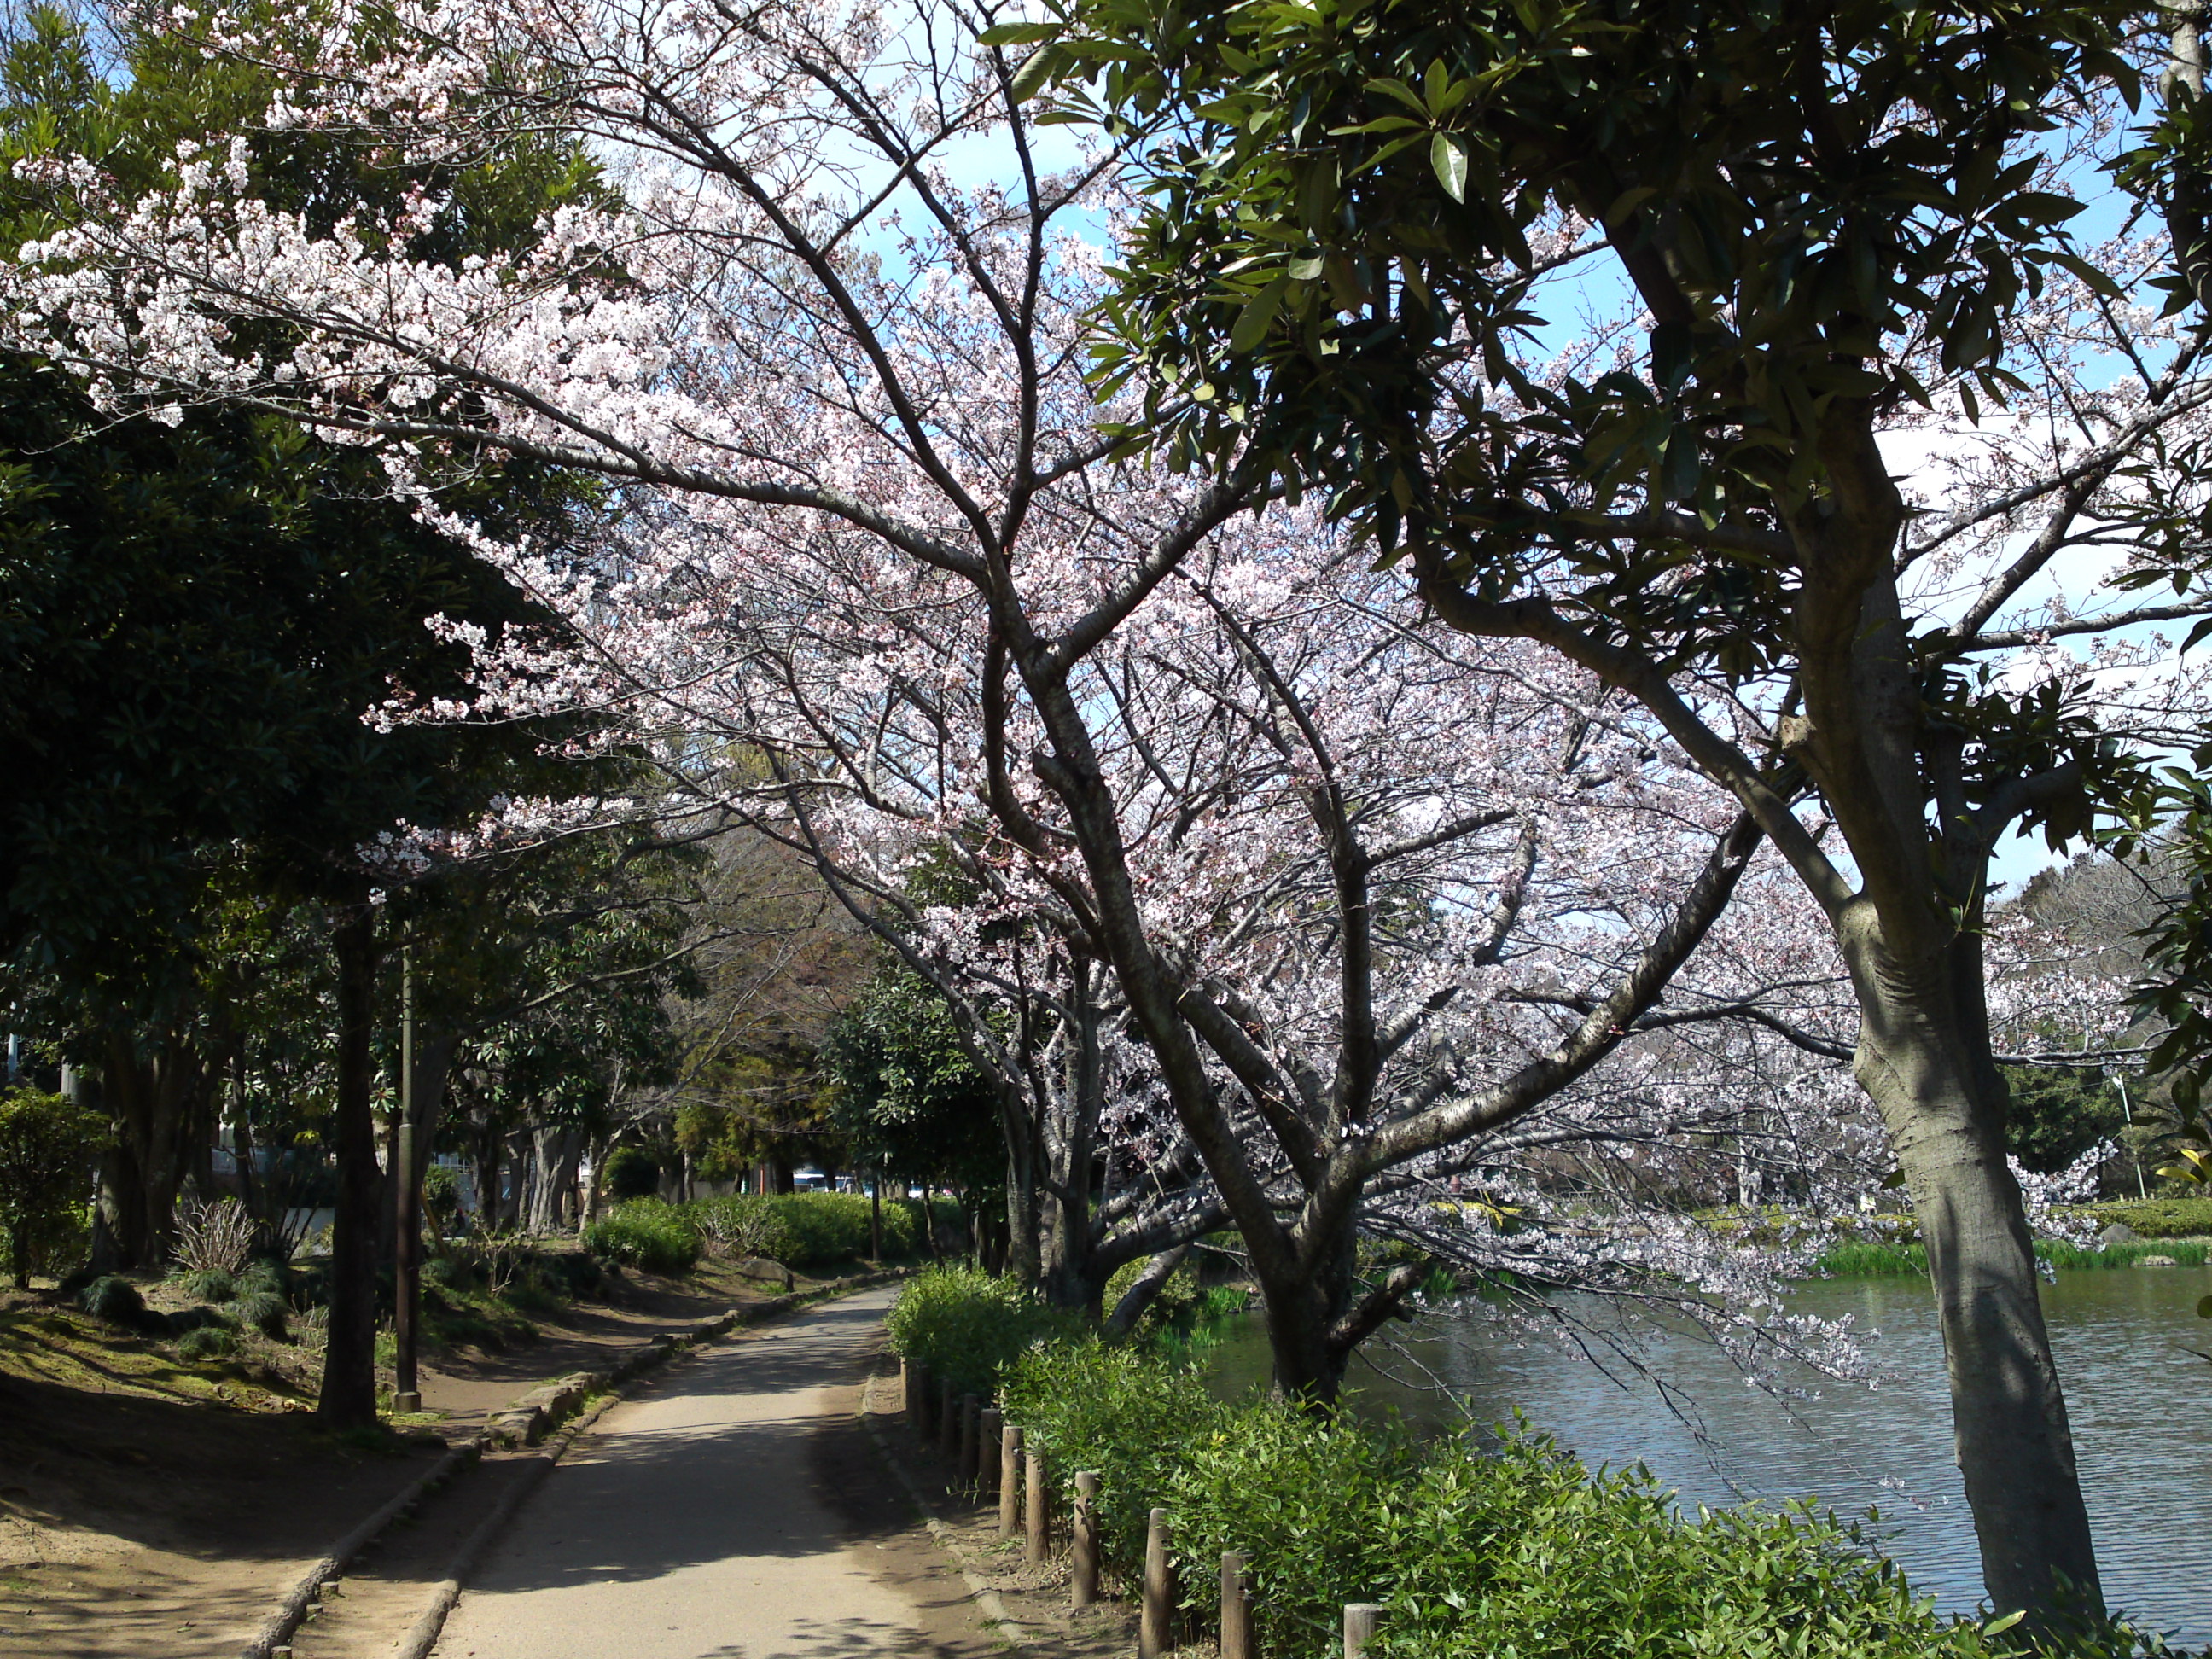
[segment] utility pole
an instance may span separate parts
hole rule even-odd
[[[403,947],[400,1079],[400,1114],[395,1159],[395,1389],[392,1408],[394,1414],[417,1413],[422,1409],[416,1358],[420,1243],[415,1147],[416,1131],[413,988],[410,947]]]

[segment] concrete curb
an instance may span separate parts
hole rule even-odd
[[[806,1291],[744,1305],[678,1333],[659,1333],[604,1370],[574,1373],[524,1395],[466,1444],[449,1449],[430,1469],[340,1540],[284,1593],[240,1659],[270,1659],[290,1642],[322,1589],[385,1529],[466,1463],[476,1461],[488,1448],[538,1444],[557,1423],[596,1395],[607,1395],[570,1425],[541,1467],[519,1482],[458,1552],[453,1569],[409,1632],[400,1654],[417,1659],[434,1645],[468,1571],[524,1495],[539,1482],[579,1434],[618,1399],[620,1385],[705,1342],[773,1316],[904,1278],[914,1269],[892,1269],[830,1282]]]
[[[457,1604],[464,1581],[475,1570],[485,1551],[519,1508],[570,1448],[620,1397],[611,1395],[601,1398],[563,1429],[538,1460],[536,1467],[520,1477],[464,1542],[429,1602],[411,1626],[396,1650],[394,1659],[426,1659],[434,1647],[453,1607]]]
[[[933,1505],[892,1448],[878,1424],[872,1407],[872,1390],[877,1377],[872,1370],[863,1386],[859,1415],[883,1459],[921,1514],[928,1530],[954,1561],[967,1587],[968,1594],[1009,1648],[1020,1654],[1036,1650],[1028,1629],[1008,1614],[1000,1594],[987,1582],[952,1529],[938,1516]]]
[[[272,1652],[289,1641],[325,1584],[340,1576],[349,1561],[383,1530],[465,1464],[480,1456],[483,1443],[482,1437],[446,1452],[432,1468],[337,1542],[286,1591],[276,1609],[264,1620],[254,1638],[243,1649],[241,1659],[270,1659]]]

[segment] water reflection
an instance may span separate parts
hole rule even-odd
[[[1694,1401],[1703,1435],[1666,1407],[1656,1387],[1625,1371],[1626,1387],[1546,1341],[1512,1341],[1479,1319],[1446,1321],[1406,1344],[1407,1359],[1377,1357],[1396,1379],[1359,1366],[1354,1401],[1364,1409],[1395,1407],[1425,1427],[1458,1420],[1458,1407],[1410,1383],[1425,1368],[1481,1423],[1504,1420],[1516,1408],[1595,1468],[1641,1460],[1687,1504],[1808,1496],[1848,1516],[1878,1507],[1884,1542],[1916,1584],[1953,1610],[1972,1611],[1981,1597],[1978,1553],[1952,1452],[1948,1404],[1930,1297],[1923,1282],[1905,1279],[1838,1279],[1805,1286],[1797,1310],[1832,1316],[1853,1314],[1883,1375],[1877,1389],[1799,1377],[1819,1398],[1784,1402],[1751,1388],[1705,1342],[1684,1337],[1655,1342],[1648,1353],[1654,1369]],[[2194,1644],[2212,1639],[2212,1364],[2189,1350],[2212,1346],[2212,1327],[2195,1318],[2194,1305],[2212,1286],[2207,1269],[2117,1269],[2066,1272],[2045,1290],[2045,1309],[2065,1387],[2107,1599],[2145,1625]],[[1267,1350],[1256,1322],[1237,1329],[1217,1353],[1217,1373],[1228,1391],[1265,1381]]]

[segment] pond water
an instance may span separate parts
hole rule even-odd
[[[1657,1384],[1612,1361],[1612,1376],[1544,1339],[1516,1339],[1479,1315],[1441,1318],[1401,1332],[1402,1354],[1354,1362],[1353,1404],[1361,1410],[1396,1409],[1421,1428],[1504,1421],[1516,1408],[1594,1468],[1642,1462],[1687,1505],[1809,1497],[1848,1519],[1878,1508],[1877,1535],[1917,1587],[1953,1611],[1972,1612],[1982,1598],[1978,1552],[1952,1449],[1949,1408],[1930,1293],[1923,1279],[1903,1278],[1833,1279],[1804,1285],[1794,1309],[1831,1317],[1850,1314],[1881,1376],[1877,1389],[1798,1376],[1819,1397],[1784,1401],[1752,1387],[1706,1342],[1684,1334],[1651,1341],[1642,1357],[1653,1372],[1687,1398],[1671,1411]],[[2191,1644],[2212,1644],[2212,1364],[2190,1350],[2212,1347],[2212,1325],[2194,1316],[2196,1301],[2212,1289],[2212,1269],[2118,1268],[2061,1272],[2043,1298],[2069,1406],[2107,1600],[2143,1626]],[[1251,1315],[1236,1321],[1210,1358],[1224,1393],[1265,1382],[1268,1366],[1263,1329]],[[1419,1386],[1423,1369],[1443,1389]]]

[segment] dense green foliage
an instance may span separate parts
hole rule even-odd
[[[656,1193],[660,1173],[659,1166],[650,1152],[638,1146],[627,1146],[616,1148],[607,1158],[600,1176],[602,1188],[609,1196],[620,1201],[650,1197]]]
[[[2036,1258],[2062,1269],[2134,1267],[2148,1257],[2165,1257],[2179,1267],[2203,1267],[2210,1247],[2204,1241],[2167,1238],[2085,1248],[2060,1240],[2039,1239],[2034,1244]],[[1824,1273],[1838,1275],[1926,1275],[1929,1267],[1924,1246],[1913,1241],[1855,1241],[1837,1245],[1822,1254],[1817,1264]]]
[[[736,1194],[673,1206],[649,1196],[621,1203],[584,1229],[583,1242],[588,1251],[664,1274],[688,1271],[710,1243],[729,1255],[758,1255],[798,1268],[834,1266],[869,1257],[872,1242],[871,1200],[864,1194],[814,1192],[778,1195]],[[886,1202],[881,1211],[885,1257],[895,1260],[913,1254],[919,1234],[919,1203]]]
[[[58,1096],[25,1088],[0,1093],[0,1243],[5,1243],[15,1283],[22,1287],[31,1271],[49,1267],[63,1245],[73,1243],[82,1226],[81,1216],[89,1194],[94,1158],[107,1128],[101,1115]]]
[[[684,1207],[686,1217],[702,1235],[732,1255],[763,1256],[796,1268],[824,1266],[869,1257],[873,1242],[871,1200],[864,1194],[816,1192],[777,1195],[738,1194],[699,1200]],[[914,1253],[918,1236],[915,1210],[894,1201],[882,1206],[884,1258],[899,1260]]]
[[[862,1163],[935,1184],[971,1190],[990,1188],[1005,1178],[997,1102],[988,1080],[961,1046],[952,1011],[935,989],[901,964],[884,967],[825,1036],[820,1058],[831,1085],[830,1113]]]
[[[2068,1168],[2100,1141],[2118,1139],[2128,1120],[2118,1089],[2097,1069],[2018,1066],[2004,1067],[2009,1099],[2006,1123],[2008,1150],[2030,1170],[2050,1175]]]
[[[1064,1487],[1078,1468],[1097,1471],[1106,1556],[1125,1573],[1138,1565],[1147,1508],[1168,1508],[1188,1605],[1212,1613],[1219,1554],[1233,1548],[1248,1556],[1261,1650],[1285,1659],[1314,1659],[1334,1651],[1343,1603],[1374,1600],[1389,1607],[1382,1653],[1443,1659],[1514,1654],[1598,1659],[1724,1655],[1921,1656],[1996,1651],[1974,1625],[1937,1616],[1886,1560],[1864,1553],[1854,1532],[1807,1513],[1744,1510],[1684,1518],[1642,1469],[1594,1477],[1540,1437],[1518,1432],[1488,1449],[1465,1437],[1420,1443],[1395,1428],[1312,1416],[1273,1400],[1227,1407],[1212,1399],[1197,1376],[1130,1348],[1085,1341],[1032,1347],[1012,1365],[1001,1399]]]
[[[651,1272],[672,1275],[686,1272],[696,1263],[702,1249],[699,1232],[680,1209],[656,1199],[641,1197],[617,1206],[584,1228],[583,1243],[588,1251]]]
[[[1076,1316],[1046,1306],[1011,1281],[964,1268],[936,1269],[908,1281],[888,1318],[887,1328],[892,1347],[903,1359],[926,1364],[962,1393],[992,1394],[1014,1362],[1035,1345],[1076,1333],[1081,1327]]]

